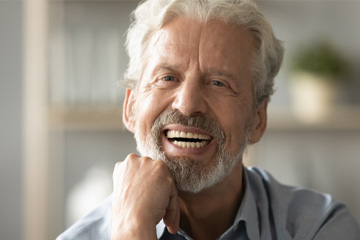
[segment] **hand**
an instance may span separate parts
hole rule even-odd
[[[178,198],[178,193],[173,178],[164,162],[146,157],[141,157],[135,154],[130,154],[124,161],[116,164],[113,176],[114,186],[114,191],[112,213],[112,231],[111,229],[112,240],[119,239],[156,239],[156,225],[163,219],[170,233],[176,233],[179,227],[180,213]]]

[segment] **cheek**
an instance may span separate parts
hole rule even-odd
[[[239,106],[238,104],[233,103],[229,105],[225,105],[219,109],[217,114],[218,120],[225,133],[226,139],[225,145],[227,146],[232,153],[237,152],[242,145],[244,144],[245,138],[248,133],[249,123],[251,119],[251,111],[246,108],[244,110],[244,106]]]
[[[242,119],[229,119],[224,127],[225,129],[224,129],[226,137],[226,143],[230,149],[231,153],[232,152],[236,151],[243,142],[245,133],[244,130],[244,124]]]
[[[143,94],[143,96],[139,99],[138,104],[136,107],[135,113],[137,124],[137,130],[142,131],[145,136],[149,133],[150,133],[152,126],[155,120],[166,108],[166,103],[164,100],[164,96],[159,95],[154,92],[150,93],[152,94]]]

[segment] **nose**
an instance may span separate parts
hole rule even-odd
[[[173,101],[172,106],[173,110],[177,110],[186,116],[197,115],[195,114],[206,113],[207,109],[206,93],[204,87],[199,79],[185,79],[179,87],[176,93],[175,99]]]

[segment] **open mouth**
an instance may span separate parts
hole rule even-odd
[[[182,148],[200,148],[205,146],[211,142],[212,138],[211,136],[203,134],[194,133],[181,131],[173,130],[166,130],[165,132],[165,136],[174,144]]]

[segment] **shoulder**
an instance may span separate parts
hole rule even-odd
[[[112,194],[107,199],[92,211],[88,214],[82,218],[60,235],[56,240],[69,240],[67,239],[88,240],[92,239],[101,240],[109,240],[110,238],[111,217],[112,199]]]
[[[262,169],[252,167],[246,169],[250,188],[256,200],[259,211],[267,211],[268,214],[259,213],[267,221],[271,222],[277,233],[289,235],[293,238],[298,239],[360,239],[360,227],[348,210],[345,205],[334,200],[331,195],[314,191],[306,188],[288,186],[280,183],[268,173]]]

